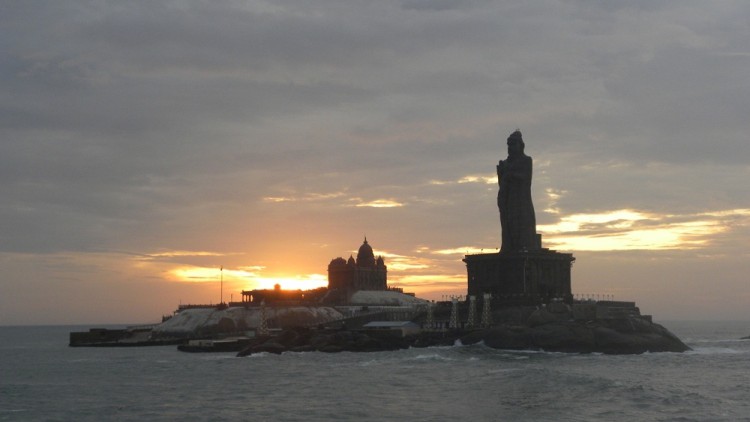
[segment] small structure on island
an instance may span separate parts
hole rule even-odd
[[[571,286],[571,266],[575,259],[571,254],[558,252],[542,247],[541,234],[536,233],[536,219],[531,194],[532,170],[532,158],[526,155],[524,151],[525,146],[521,133],[518,129],[507,138],[508,157],[504,160],[500,160],[496,168],[498,177],[499,189],[497,201],[500,214],[501,236],[501,244],[500,251],[496,253],[476,254],[466,255],[463,260],[467,267],[468,295],[480,296],[490,292],[493,299],[502,303],[515,304],[547,303],[554,299],[572,301]]]
[[[264,301],[266,304],[292,306],[318,304],[327,291],[326,287],[307,290],[303,290],[299,289],[295,290],[282,289],[280,284],[275,284],[273,289],[265,289],[241,290],[241,302],[230,302],[230,306],[258,306]]]

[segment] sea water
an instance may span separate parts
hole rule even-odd
[[[317,352],[255,355],[238,359],[231,353],[194,354],[179,352],[175,346],[128,348],[68,348],[68,333],[89,327],[0,327],[0,421],[161,420],[346,421],[724,421],[750,420],[750,341],[739,339],[750,334],[750,322],[669,322],[664,324],[694,349],[686,353],[654,353],[621,356],[503,351],[479,345],[413,349],[391,352],[326,354]]]

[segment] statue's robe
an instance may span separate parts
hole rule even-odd
[[[498,172],[499,184],[498,203],[502,233],[502,243],[501,252],[512,252],[524,250],[534,250],[539,248],[536,231],[535,213],[531,196],[532,158],[522,154],[517,156],[509,157],[505,160],[503,170]]]

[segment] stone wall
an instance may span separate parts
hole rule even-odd
[[[516,305],[518,301],[532,303],[547,303],[555,299],[572,300],[571,289],[571,265],[575,259],[572,255],[548,250],[533,251],[510,253],[503,252],[499,253],[466,255],[463,261],[467,264],[468,294],[480,297],[485,293],[491,293],[493,297],[493,302],[498,301]]]

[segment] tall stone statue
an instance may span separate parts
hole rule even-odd
[[[535,213],[531,195],[532,167],[532,158],[524,154],[524,144],[521,132],[517,130],[510,135],[507,140],[508,156],[506,160],[500,160],[497,166],[498,181],[499,185],[498,202],[502,234],[502,241],[501,252],[515,252],[527,250],[537,250],[541,248],[540,241],[536,233]]]
[[[498,162],[497,169],[499,187],[498,202],[502,232],[502,249],[496,253],[467,254],[463,260],[467,267],[468,295],[491,295],[493,304],[497,302],[515,306],[521,303],[530,304],[549,303],[554,300],[562,299],[572,303],[571,284],[571,266],[575,259],[572,254],[559,252],[541,247],[541,235],[536,233],[536,220],[531,194],[532,172],[532,158],[524,154],[524,144],[521,132],[517,130],[507,138],[508,158]]]

